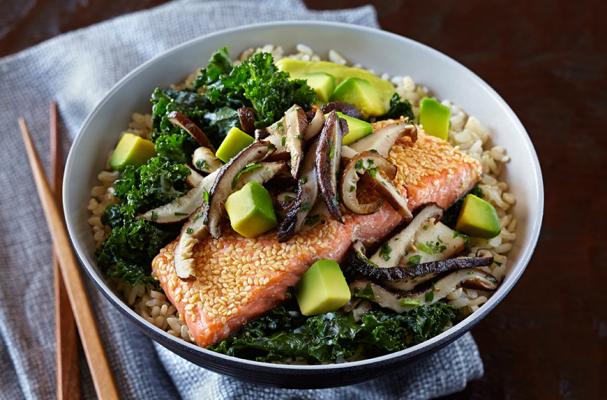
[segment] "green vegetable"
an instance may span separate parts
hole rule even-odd
[[[419,255],[415,255],[408,258],[407,265],[412,266],[419,264],[421,260],[421,256]]]
[[[196,89],[205,87],[205,96],[214,106],[225,106],[235,109],[243,106],[252,107],[255,112],[256,119],[255,126],[260,127],[268,126],[282,117],[285,111],[295,103],[304,108],[308,108],[315,98],[315,92],[306,84],[305,80],[298,79],[290,80],[288,73],[280,71],[274,64],[272,55],[268,53],[257,53],[238,65],[228,64],[227,49],[220,49],[212,58],[207,68],[203,69],[193,84]]]
[[[334,90],[336,85],[335,77],[329,74],[323,72],[307,73],[303,77],[306,81],[308,85],[315,90],[317,96],[320,101],[325,103],[329,101],[330,97]]]
[[[228,133],[217,150],[215,154],[217,158],[226,163],[232,158],[242,151],[245,148],[254,142],[254,138],[244,132],[235,126]]]
[[[406,100],[401,100],[401,99],[398,93],[394,93],[390,101],[390,107],[387,113],[382,116],[378,118],[378,120],[389,119],[397,119],[403,116],[407,118],[408,121],[413,122],[415,118],[410,102]]]
[[[229,217],[232,229],[242,236],[249,238],[258,236],[266,232],[276,226],[277,220],[274,210],[272,200],[268,191],[259,183],[255,181],[250,181],[239,190],[231,194],[227,199],[225,203],[225,208]]]
[[[392,250],[388,243],[384,243],[380,248],[379,256],[386,261],[389,261],[391,257],[391,252]]]
[[[401,350],[424,341],[442,332],[447,325],[455,320],[456,315],[452,307],[442,302],[416,307],[402,314],[398,314],[385,310],[372,311],[362,316],[361,321],[355,322],[351,314],[332,312],[305,318],[296,309],[291,301],[277,307],[265,316],[246,324],[238,334],[209,347],[211,350],[233,356],[261,361],[282,361],[286,359],[299,360],[311,363],[322,363],[341,362],[371,357]]]
[[[319,314],[337,310],[348,302],[351,296],[349,287],[339,265],[336,261],[329,259],[322,259],[315,262],[303,275],[297,286],[296,293],[296,297],[302,314],[307,316]]]
[[[137,213],[151,209],[167,203],[187,192],[186,178],[190,174],[190,170],[183,164],[178,164],[159,156],[152,158],[145,164],[137,168],[128,165],[114,184],[115,194],[119,200],[122,213],[129,217],[134,217]]]
[[[124,168],[128,165],[137,166],[144,164],[147,160],[155,155],[155,148],[153,143],[134,134],[130,133],[125,133],[114,150],[111,157],[110,162],[112,169],[116,170],[120,170]]]
[[[426,97],[420,101],[419,119],[424,129],[427,134],[447,140],[450,121],[450,108],[442,104],[435,99]]]
[[[458,216],[462,207],[465,196],[464,196],[458,200],[450,207],[444,212],[441,222],[454,230],[456,225]],[[478,186],[474,186],[468,193],[473,194],[479,197],[483,196],[482,190]]]
[[[105,211],[102,219],[104,224],[111,226],[112,231],[97,251],[97,257],[100,267],[109,275],[132,285],[140,283],[154,283],[153,279],[150,275],[150,264],[161,248],[176,237],[180,227],[171,225],[160,225],[135,217],[139,213],[169,202],[188,191],[185,181],[190,172],[188,168],[160,156],[155,156],[139,167],[127,166],[114,184],[115,193],[120,202],[109,206]]]
[[[121,280],[131,285],[143,283],[150,284],[156,284],[150,274],[150,266],[153,259],[158,253],[160,249],[176,237],[180,230],[173,227],[161,227],[151,222],[141,219],[122,217],[119,221],[115,221],[110,234],[105,240],[96,253],[100,267],[104,269],[107,275]],[[111,206],[107,214],[116,216],[116,206]]]
[[[332,95],[331,100],[344,102],[354,105],[361,113],[365,118],[369,116],[379,116],[386,113],[386,108],[383,100],[378,91],[368,80],[355,77],[351,77],[346,79],[338,85]]]
[[[348,128],[348,133],[344,136],[342,140],[342,144],[349,145],[355,142],[372,133],[372,125],[365,121],[355,118],[351,117],[340,112],[336,112],[338,116],[346,121]]]
[[[494,207],[488,202],[472,194],[468,194],[465,198],[457,220],[456,230],[474,237],[488,238],[492,238],[498,235],[501,231],[500,220]]]

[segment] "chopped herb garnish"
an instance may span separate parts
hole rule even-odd
[[[356,190],[356,186],[352,185],[349,187],[349,192],[354,192]]]
[[[445,246],[439,238],[436,242],[428,241],[424,243],[417,243],[416,242],[415,247],[424,253],[432,255],[439,254],[446,250],[447,247]]]
[[[421,256],[419,255],[415,255],[410,257],[409,256],[407,264],[410,266],[413,266],[419,264],[421,260]]]
[[[203,201],[204,203],[209,204],[210,198],[210,193],[208,191],[204,191],[202,195]]]
[[[334,158],[335,154],[335,148],[334,144],[331,144],[329,151],[329,153],[328,155],[330,160],[332,160]]]
[[[196,166],[198,170],[202,171],[207,169],[208,165],[206,161],[207,160],[197,160],[196,162]]]
[[[381,247],[379,253],[379,255],[383,260],[388,261],[390,260],[391,256],[391,252],[392,250],[388,243],[384,243]]]
[[[262,168],[262,164],[260,163],[251,163],[243,168],[243,169],[236,174],[233,179],[231,184],[232,188],[235,188],[240,178],[246,173]]]
[[[303,185],[307,183],[308,181],[308,177],[306,176],[302,176],[304,177],[301,177],[299,181],[301,185]]]
[[[434,298],[434,292],[433,290],[428,292],[425,295],[425,301],[428,302],[432,302]]]
[[[311,205],[309,203],[305,202],[303,203],[302,203],[300,211],[302,212],[306,212],[310,210],[311,209]]]
[[[194,231],[193,228],[187,228],[186,233],[190,235],[193,234]]]
[[[355,164],[355,169],[359,170],[362,169],[363,169],[363,161],[361,160],[357,160]]]
[[[421,303],[417,300],[410,298],[401,298],[400,301],[399,300],[401,306],[406,307],[416,307],[421,305]]]
[[[286,144],[286,138],[287,140],[286,136],[282,136],[281,139],[281,145],[284,147]]]
[[[372,178],[376,178],[378,172],[377,168],[370,168],[367,170],[369,174]]]

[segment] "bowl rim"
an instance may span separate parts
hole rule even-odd
[[[65,203],[65,218],[70,238],[82,265],[88,276],[110,302],[142,328],[161,336],[172,344],[209,357],[214,357],[233,363],[237,363],[269,371],[288,370],[303,372],[349,369],[384,363],[403,358],[410,358],[446,344],[465,333],[481,320],[507,296],[523,274],[535,250],[541,229],[544,209],[544,193],[541,167],[535,150],[527,132],[518,117],[502,97],[489,85],[471,70],[445,54],[413,39],[378,29],[338,22],[286,20],[288,21],[259,23],[221,30],[194,38],[171,48],[146,61],[128,73],[111,88],[96,105],[83,122],[71,146],[66,162],[62,195]],[[75,173],[73,165],[76,159],[75,150],[84,137],[82,133],[86,131],[97,113],[124,85],[153,64],[184,48],[209,39],[229,33],[260,30],[271,28],[292,28],[296,26],[304,28],[337,28],[345,31],[349,30],[392,40],[404,41],[409,45],[430,53],[450,68],[459,69],[462,73],[471,75],[472,79],[498,103],[501,110],[520,132],[527,152],[532,160],[533,174],[536,183],[535,188],[538,194],[536,207],[540,211],[530,219],[532,230],[528,240],[521,250],[521,255],[517,263],[511,266],[511,274],[501,284],[497,291],[480,308],[463,320],[440,334],[423,342],[400,351],[362,360],[340,363],[316,365],[304,365],[276,364],[245,359],[215,352],[173,336],[144,319],[132,309],[111,289],[103,276],[93,266],[86,262],[86,247],[76,240],[77,236],[76,221],[69,217],[67,210],[71,209],[69,178]]]

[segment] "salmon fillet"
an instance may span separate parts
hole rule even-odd
[[[182,281],[177,277],[174,266],[174,251],[177,241],[166,246],[152,262],[152,274],[157,279],[171,303],[175,305],[197,344],[205,347],[226,337],[237,330],[248,321],[267,312],[285,299],[288,288],[295,285],[302,275],[315,260],[322,258],[341,260],[354,240],[361,240],[370,243],[383,239],[402,221],[402,217],[390,206],[386,204],[376,213],[369,215],[346,215],[344,225],[330,219],[298,234],[288,242],[278,243],[275,231],[253,239],[242,237],[226,226],[220,239],[205,239],[195,247],[195,281]]]
[[[285,299],[288,288],[295,285],[303,274],[316,259],[325,258],[341,261],[353,241],[361,240],[369,244],[383,239],[402,221],[402,217],[386,202],[376,213],[368,215],[346,214],[344,224],[328,220],[298,234],[286,243],[278,243],[275,231],[253,239],[242,237],[226,226],[222,238],[203,240],[194,248],[196,281],[182,281],[177,277],[174,266],[174,251],[177,240],[163,248],[152,264],[152,274],[158,280],[169,300],[175,305],[197,344],[205,347],[225,338],[239,329],[248,321],[266,313]],[[445,209],[471,188],[478,181],[481,171],[480,164],[446,142],[422,133],[416,143],[397,142],[387,158],[398,167],[394,183],[409,199],[409,205],[412,210],[426,203],[435,203]]]
[[[397,167],[397,173],[393,183],[407,196],[410,210],[414,210],[424,204],[435,203],[440,207],[446,209],[475,185],[479,181],[482,170],[480,162],[464,153],[444,140],[419,132],[417,141],[413,144],[409,141],[398,141],[392,148],[387,159]]]

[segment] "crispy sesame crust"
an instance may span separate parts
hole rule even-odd
[[[397,173],[394,181],[395,185],[408,195],[409,205],[412,210],[424,204],[435,203],[443,208],[447,208],[456,200],[474,186],[478,181],[482,172],[481,164],[473,158],[465,154],[445,141],[420,132],[418,139],[414,144],[408,141],[398,141],[391,150],[388,158],[397,168]]]
[[[196,342],[204,347],[227,336],[249,320],[266,312],[283,300],[289,287],[295,285],[299,278],[316,259],[323,258],[342,259],[354,237],[368,241],[379,240],[388,234],[402,219],[390,206],[385,205],[379,212],[368,216],[346,215],[344,225],[332,220],[321,223],[283,243],[278,242],[274,232],[252,239],[241,237],[226,226],[222,237],[216,240],[209,238],[201,241],[194,250],[196,281],[184,282],[178,278],[173,265],[175,242],[164,248],[152,263],[153,274],[159,281],[169,299],[177,308],[187,324]]]

